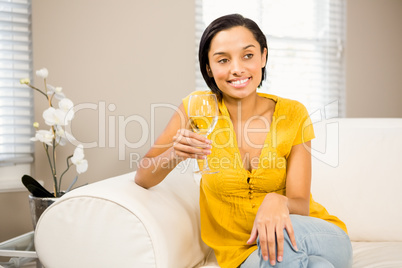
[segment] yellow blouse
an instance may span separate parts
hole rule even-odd
[[[250,236],[256,214],[260,205],[267,193],[275,192],[282,195],[286,195],[286,173],[287,159],[290,153],[292,146],[309,141],[314,138],[314,130],[306,108],[299,102],[267,94],[257,93],[261,96],[274,100],[276,104],[271,125],[259,158],[258,168],[251,171],[244,169],[234,130],[229,113],[223,101],[219,103],[220,116],[213,132],[208,136],[212,143],[212,152],[208,157],[208,162],[211,169],[218,170],[218,173],[203,175],[201,180],[200,191],[201,235],[204,242],[214,250],[219,264],[223,268],[232,268],[237,267],[257,248],[256,244],[250,246],[246,243]],[[338,226],[346,232],[346,226],[337,217],[330,215],[324,207],[313,200],[310,194],[310,216],[320,218]],[[199,91],[191,94],[183,100],[184,107],[187,112],[189,97],[194,94],[204,94],[209,92]],[[202,161],[199,161],[200,169],[202,169]]]

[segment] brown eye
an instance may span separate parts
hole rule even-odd
[[[226,59],[222,59],[217,62],[223,64],[229,61]]]
[[[251,59],[253,56],[253,54],[247,54],[243,57],[246,59]]]

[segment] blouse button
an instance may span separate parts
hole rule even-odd
[[[252,204],[252,208],[256,207],[255,206],[255,204]]]
[[[250,189],[254,189],[254,185],[250,185],[249,188]]]
[[[250,195],[249,198],[252,199],[255,197],[252,195]]]

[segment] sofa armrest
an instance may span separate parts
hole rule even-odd
[[[67,194],[45,211],[39,221],[35,233],[35,245],[38,256],[44,266],[50,268],[97,267],[193,267],[203,262],[210,249],[203,243],[200,237],[199,208],[198,202],[199,194],[199,187],[193,178],[191,169],[175,168],[162,183],[148,190],[142,188],[135,184],[134,180],[135,172],[101,181],[75,190]]]

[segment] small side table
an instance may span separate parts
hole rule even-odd
[[[26,268],[30,267],[35,268],[42,268],[42,265],[40,263],[34,247],[34,231],[30,232],[22,235],[0,243],[0,256],[5,257],[10,257],[10,260],[7,262],[0,262],[0,267],[9,268],[18,268],[22,267]]]

